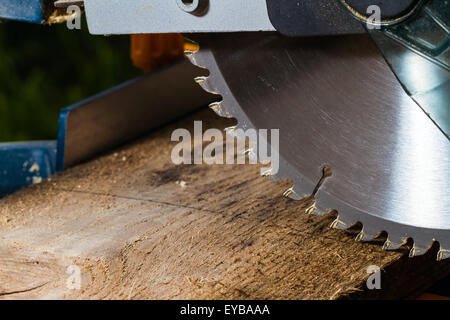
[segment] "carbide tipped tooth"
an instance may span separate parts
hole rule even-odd
[[[331,223],[330,228],[341,230],[345,230],[349,228],[350,226],[346,223],[344,221],[340,220],[339,216]]]
[[[314,205],[314,210],[312,212],[313,215],[318,216],[322,216],[326,214],[326,213],[330,211],[331,210],[325,210],[321,207],[319,206],[317,202],[317,198],[314,198],[314,202],[313,207]]]
[[[444,249],[441,247],[437,255],[437,261],[440,261],[445,259],[450,258],[450,250],[446,249]]]
[[[308,215],[312,215],[315,214],[317,207],[316,209],[315,205],[314,205],[310,206],[310,207],[306,209],[305,213]]]
[[[196,83],[200,84],[204,82],[206,82],[207,78],[206,76],[197,76],[199,77],[195,77],[194,80]]]
[[[221,102],[214,102],[209,105],[209,108],[213,110],[218,116],[227,118],[231,118],[231,116],[223,107]]]
[[[262,178],[263,177],[267,177],[272,176],[272,168],[270,168],[266,170],[261,173]]]
[[[284,197],[287,197],[293,200],[300,200],[302,198],[297,192],[295,186],[292,186],[292,187],[286,190],[283,194]]]
[[[209,103],[209,108],[216,112],[216,113],[220,113],[221,109],[221,106],[219,102],[214,102],[210,104]]]
[[[185,53],[186,56],[193,65],[199,67],[203,67],[201,66],[200,66],[196,60],[196,57],[195,52],[190,52],[192,53],[188,54]]]
[[[225,133],[228,134],[232,135],[236,129],[237,126],[230,126],[232,127],[228,127],[224,129]]]
[[[215,94],[219,94],[212,84],[209,78],[209,77],[204,76],[200,76],[195,78],[194,77],[195,82],[199,84],[203,89],[204,90],[210,93]]]
[[[355,240],[358,242],[367,241],[372,241],[377,236],[379,232],[370,228],[369,226],[365,225],[361,231],[357,236]]]
[[[284,197],[291,197],[291,194],[292,196],[295,192],[292,186],[291,188],[287,189],[283,194]]]
[[[184,55],[188,58],[192,57],[195,53],[195,51],[191,50],[185,50],[184,53]]]
[[[198,54],[197,56],[198,51],[189,50],[185,50],[185,55],[193,65],[194,65],[201,68],[205,68],[198,60]]]
[[[383,245],[382,250],[396,250],[401,247],[402,244],[392,242],[388,238]]]
[[[366,241],[365,239],[365,235],[363,230],[356,236],[355,241],[360,242]]]
[[[409,257],[411,258],[425,254],[428,250],[428,248],[421,247],[414,244],[412,248],[409,253]]]
[[[356,236],[355,241],[359,242],[363,242],[372,241],[376,236],[377,235],[370,234],[365,232],[364,229]]]
[[[321,216],[322,216],[327,212],[318,207],[315,204],[306,209],[305,213],[308,215]]]
[[[248,156],[249,160],[252,162],[257,162],[258,159],[257,156],[254,151],[253,148],[250,148],[246,150],[242,153],[246,156]]]

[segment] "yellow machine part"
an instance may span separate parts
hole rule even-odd
[[[183,58],[185,50],[194,51],[198,50],[198,45],[186,39],[180,34],[135,34],[131,36],[131,58],[134,65],[146,72],[150,72],[176,60]]]

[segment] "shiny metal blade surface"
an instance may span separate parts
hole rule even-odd
[[[423,254],[434,241],[439,241],[441,248],[438,259],[450,257],[450,141],[404,90],[379,51],[368,35],[310,38],[289,38],[273,33],[241,33],[222,35],[195,35],[191,37],[200,44],[201,50],[189,55],[193,63],[209,70],[210,74],[203,76],[199,82],[206,91],[222,95],[223,100],[213,105],[218,114],[236,117],[240,128],[280,129],[280,169],[276,178],[291,178],[294,184],[289,195],[296,199],[312,194],[326,166],[333,171],[315,194],[317,213],[337,209],[339,216],[333,227],[344,229],[359,221],[364,225],[360,239],[370,240],[383,230],[389,233],[384,249],[396,249],[408,238],[415,239],[411,256]]]

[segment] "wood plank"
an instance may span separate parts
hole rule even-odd
[[[295,299],[402,298],[416,295],[450,272],[450,261],[435,262],[436,248],[425,256],[412,259],[406,257],[408,247],[394,252],[381,251],[382,238],[367,244],[354,242],[358,227],[345,232],[327,228],[336,215],[331,213],[323,217],[305,215],[307,203],[284,198],[281,193],[290,186],[289,181],[273,182],[259,176],[259,165],[173,165],[169,156],[175,143],[169,141],[172,130],[180,127],[192,129],[194,119],[203,119],[205,129],[212,127],[223,128],[231,124],[206,110],[116,151],[61,173],[50,180],[23,190],[0,201],[0,298],[10,299],[23,298],[180,299]],[[382,268],[381,290],[367,290],[365,283],[368,276],[367,269],[371,264]],[[72,265],[79,266],[82,280],[80,290],[66,286],[71,276],[66,269]]]

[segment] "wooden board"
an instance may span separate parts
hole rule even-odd
[[[174,165],[169,157],[174,143],[169,140],[174,128],[192,128],[194,119],[204,119],[204,129],[211,127],[223,128],[230,124],[206,110],[116,151],[57,175],[50,180],[23,190],[0,201],[0,298],[159,299],[304,299],[395,298],[413,297],[450,272],[450,261],[435,262],[436,246],[425,256],[412,259],[406,257],[408,247],[395,252],[386,252],[381,249],[382,239],[368,243],[354,242],[358,227],[346,232],[327,228],[335,217],[333,212],[323,217],[305,215],[306,203],[283,198],[282,194],[290,185],[289,181],[275,182],[259,176],[259,165]],[[382,270],[380,291],[366,289],[367,267],[377,264]],[[81,289],[70,286],[75,268],[80,269]]]

